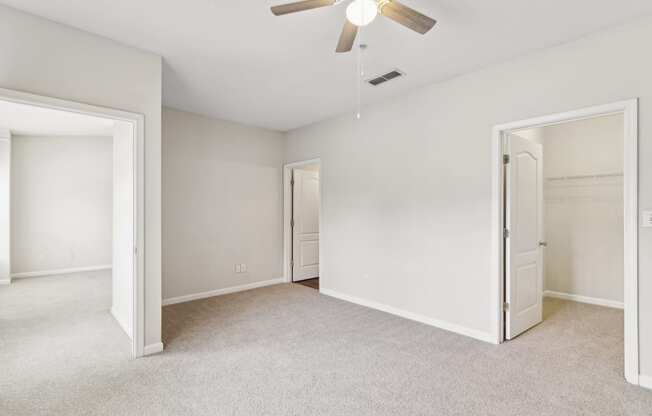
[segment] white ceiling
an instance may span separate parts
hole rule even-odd
[[[7,5],[159,54],[164,58],[164,105],[214,117],[279,130],[287,130],[356,109],[355,54],[337,55],[334,51],[344,19],[346,4],[278,17],[272,15],[268,7],[285,1],[237,0],[196,0],[174,1],[148,0],[0,0]],[[403,0],[405,4],[437,19],[439,23],[432,31],[424,36],[412,32],[385,18],[379,18],[363,31],[364,42],[370,44],[364,60],[369,75],[397,68],[409,74],[406,78],[376,88],[364,86],[363,101],[372,102],[463,73],[537,49],[557,44],[652,12],[651,0]]]
[[[81,135],[98,136],[112,136],[114,124],[112,120],[74,113],[15,103],[0,100],[0,126],[10,130],[13,135],[45,135],[62,136],[66,135],[75,136]]]

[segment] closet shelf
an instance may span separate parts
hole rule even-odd
[[[561,181],[567,180],[590,179],[595,179],[608,178],[623,177],[623,173],[610,173],[608,174],[584,175],[565,176],[551,177],[545,178],[546,181]]]

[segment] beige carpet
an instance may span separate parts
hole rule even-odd
[[[128,359],[128,342],[103,308],[92,307],[82,300],[87,288],[67,294],[64,301],[49,293],[57,285],[39,281],[41,295],[31,298],[27,280],[13,287],[0,287],[0,364],[0,415],[490,415],[651,415],[652,393],[623,382],[622,311],[547,299],[545,322],[513,342],[495,346],[320,295],[317,291],[300,285],[281,285],[163,308],[166,353],[134,361]]]

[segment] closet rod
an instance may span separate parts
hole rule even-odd
[[[593,179],[613,177],[623,177],[623,173],[611,173],[607,174],[585,175],[564,176],[554,177],[550,177],[544,179],[551,181],[569,180],[578,179]]]

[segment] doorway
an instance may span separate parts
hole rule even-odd
[[[550,317],[550,311],[569,301],[624,308],[624,321],[619,334],[624,344],[624,376],[630,383],[638,384],[638,342],[637,235],[638,219],[637,196],[637,101],[632,100],[497,126],[494,130],[494,150],[497,162],[494,168],[494,249],[496,265],[495,285],[496,343],[512,340]],[[601,140],[597,132],[604,133],[609,125],[615,128],[610,141]],[[583,137],[563,141],[559,137],[570,138],[583,127]],[[590,124],[597,129],[592,133],[587,133]],[[595,233],[592,237],[586,235],[588,231]]]
[[[321,186],[321,165],[319,160],[310,160],[286,165],[284,169],[285,197],[284,219],[285,229],[284,265],[286,281],[319,290],[321,273],[320,250]]]
[[[144,188],[144,119],[141,115],[9,90],[0,90],[0,127],[3,127],[0,170],[1,192],[0,219],[5,225],[0,246],[0,277],[4,311],[19,320],[22,313],[36,313],[38,308],[50,311],[55,306],[62,312],[43,315],[49,319],[62,319],[52,328],[80,329],[83,325],[66,326],[67,318],[78,319],[71,310],[89,311],[88,329],[92,329],[92,321],[114,326],[125,335],[127,356],[134,357],[144,356],[144,307],[143,294],[144,262],[139,253],[144,252]],[[87,337],[76,336],[72,332],[65,342],[73,342],[72,348],[91,344]],[[33,295],[33,308],[27,302],[12,302],[14,291],[20,296]],[[112,333],[113,329],[106,330],[100,329],[103,334]],[[65,336],[66,332],[55,332],[55,336]]]

